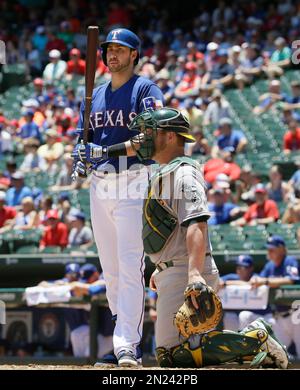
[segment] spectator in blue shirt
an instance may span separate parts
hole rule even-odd
[[[220,88],[230,85],[233,81],[234,77],[234,70],[233,66],[228,63],[228,51],[225,49],[218,49],[217,54],[218,62],[213,65],[211,70],[208,75],[209,81],[210,84],[215,87],[217,86]]]
[[[291,82],[292,95],[287,97],[285,101],[290,104],[290,108],[292,109],[296,108],[300,108],[300,81],[295,80]]]
[[[299,167],[297,171],[295,172],[294,173],[288,183],[292,191],[299,190],[300,190],[300,159],[298,163],[299,165]]]
[[[269,238],[267,242],[266,246],[268,250],[268,258],[269,260],[261,272],[259,277],[251,279],[251,284],[256,287],[262,285],[267,284],[271,287],[278,287],[282,285],[293,284],[300,284],[300,268],[299,263],[295,257],[287,255],[287,251],[285,242],[283,238],[278,235],[274,235]]]
[[[281,84],[280,80],[274,79],[275,80],[270,80],[268,90],[268,92],[264,93],[263,94],[259,96],[259,104],[253,108],[253,113],[257,115],[261,115],[269,110],[275,105],[286,100],[286,94],[281,92]]]
[[[33,110],[30,110],[26,111],[24,116],[26,121],[26,123],[22,126],[18,135],[22,138],[24,139],[29,138],[34,138],[38,139],[41,143],[42,140],[38,125],[34,122],[33,123],[33,118],[34,114]]]
[[[284,239],[278,235],[274,235],[269,238],[267,242],[268,258],[269,260],[258,277],[254,275],[251,279],[250,282],[253,287],[257,287],[261,285],[268,285],[272,288],[276,288],[283,285],[300,284],[300,264],[294,256],[288,255],[286,245]],[[300,340],[299,323],[294,319],[299,317],[296,313],[297,307],[292,307],[281,305],[276,305],[272,321],[273,328],[276,334],[283,344],[289,347],[294,341],[297,357],[300,358]]]
[[[45,32],[45,27],[43,26],[38,26],[32,39],[32,42],[35,48],[36,48],[41,52],[43,52],[45,49],[46,45],[48,41],[48,38]]]
[[[21,205],[21,202],[23,198],[28,197],[32,197],[32,192],[30,188],[24,185],[24,176],[22,172],[18,171],[14,173],[13,173],[11,177],[11,181],[12,187],[8,189],[7,193],[6,194],[6,204],[9,206],[17,206]]]
[[[220,134],[217,139],[217,144],[213,146],[212,153],[212,157],[216,158],[219,156],[219,152],[223,150],[228,147],[234,148],[234,153],[238,153],[242,152],[245,148],[248,142],[243,132],[239,130],[232,129],[232,120],[226,117],[219,120],[219,126]]]
[[[166,104],[168,104],[173,96],[174,96],[175,85],[174,84],[170,79],[170,75],[168,70],[164,68],[163,67],[157,74],[155,78],[156,83],[163,93]]]
[[[211,216],[207,223],[210,225],[216,225],[229,223],[235,215],[233,210],[238,208],[238,206],[232,203],[225,201],[224,190],[221,188],[217,188],[212,190],[212,197],[211,201],[208,205],[209,210],[211,214]]]
[[[272,317],[271,310],[269,306],[264,310],[257,310],[249,311],[245,306],[245,310],[229,310],[225,311],[223,321],[224,328],[227,329],[236,331],[242,329],[249,323],[255,320],[259,317],[263,317],[269,321]],[[249,284],[249,282],[254,276],[258,276],[254,271],[254,262],[252,256],[248,255],[241,255],[236,258],[236,273],[233,273],[222,276],[220,280],[220,287],[222,288],[228,285],[232,285],[237,286],[242,285]]]
[[[259,54],[261,50],[257,44],[246,44],[246,51],[244,60],[242,60],[240,65],[236,71],[235,77],[235,81],[239,89],[243,89],[245,84],[250,84],[253,80],[254,77],[258,77],[262,73],[263,59]]]

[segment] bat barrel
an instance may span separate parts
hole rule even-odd
[[[87,30],[87,48],[86,59],[85,82],[85,107],[84,116],[83,137],[83,141],[85,145],[88,141],[89,123],[91,108],[93,88],[94,88],[94,83],[96,67],[97,53],[99,37],[99,30],[98,26],[89,26]]]

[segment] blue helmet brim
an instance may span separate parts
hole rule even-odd
[[[139,50],[126,42],[121,40],[109,40],[111,41],[106,41],[101,43],[100,46],[101,48],[105,48],[107,47],[109,43],[117,43],[123,46],[125,46],[135,50]]]

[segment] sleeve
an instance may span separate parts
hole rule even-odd
[[[275,50],[271,56],[271,61],[274,62],[278,62],[279,60],[279,54],[277,50],[276,51]]]
[[[284,149],[291,149],[290,140],[288,134],[285,134],[284,137]]]
[[[284,60],[292,58],[291,57],[291,55],[292,51],[289,47],[285,47],[283,50],[283,52]]]
[[[155,84],[151,84],[148,88],[145,88],[145,90],[141,95],[139,102],[139,112],[142,112],[148,109],[155,109],[163,107],[165,103],[163,94],[159,87]]]
[[[48,232],[47,228],[44,232],[40,241],[40,245],[43,246],[47,246],[48,240]]]
[[[46,171],[48,168],[48,166],[45,159],[43,157],[39,156],[39,161],[38,165],[41,171]]]
[[[289,278],[294,281],[295,284],[300,284],[300,262],[298,263],[299,262],[295,259],[292,259],[290,263],[286,268],[286,273]]]
[[[219,136],[216,141],[216,143],[220,150],[221,149],[223,148],[222,142],[223,138],[222,136]]]
[[[270,200],[269,205],[269,207],[266,214],[266,217],[272,217],[276,219],[277,220],[280,216],[278,208],[275,202]]]
[[[240,279],[237,274],[233,273],[229,274],[227,274],[222,276],[221,278],[223,281],[236,280],[240,280]]]
[[[9,218],[12,219],[16,217],[17,213],[16,209],[15,208],[11,208],[9,214]]]
[[[234,70],[233,66],[229,65],[228,65],[226,70],[226,74],[229,75],[233,75],[234,74]]]
[[[267,263],[259,274],[260,277],[267,277],[271,276],[269,264]]]
[[[238,130],[237,130],[235,134],[236,139],[237,143],[238,144],[242,139],[246,139],[246,137],[244,133],[242,131]]]
[[[97,285],[93,286],[93,285],[89,287],[89,294],[92,295],[96,295],[102,293],[104,293],[106,290],[106,286],[104,285]]]
[[[290,180],[294,183],[297,182],[298,176],[298,171],[296,171],[292,176]]]
[[[75,234],[74,229],[71,229],[71,230],[68,237],[68,244],[72,246],[73,245],[75,245],[74,238]]]
[[[83,233],[83,239],[84,243],[86,243],[92,240],[93,239],[93,235],[91,230],[90,228],[86,226]]]
[[[66,226],[64,225],[62,225],[61,230],[60,238],[59,243],[59,245],[64,247],[67,246],[68,242],[68,231]]]
[[[79,136],[78,141],[77,140],[78,144],[83,138],[83,134],[84,118],[84,113],[85,107],[84,100],[83,100],[80,107],[79,118],[76,130]],[[90,127],[89,132],[88,141],[91,142],[93,142],[93,131]]]
[[[177,212],[179,225],[187,226],[190,221],[194,219],[198,219],[203,221],[207,221],[211,215],[209,211],[205,191],[205,183],[202,174],[196,168],[189,165],[186,165],[179,167],[175,173],[175,180],[174,197],[175,205],[177,202]]]
[[[251,220],[251,207],[249,207],[247,211],[245,213],[243,217],[246,221],[246,222],[250,222]]]
[[[33,196],[32,191],[29,187],[25,187],[22,193],[22,199],[25,197],[31,197]]]
[[[21,171],[26,169],[30,168],[30,156],[28,155],[26,155],[21,165],[20,164],[20,169]]]
[[[38,126],[36,126],[36,137],[39,141],[41,145],[42,143],[43,139],[42,141],[42,136],[40,130]]]
[[[68,60],[67,65],[66,71],[68,74],[72,73],[71,66],[70,62]]]

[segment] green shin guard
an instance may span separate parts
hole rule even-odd
[[[261,354],[260,346],[265,342],[268,336],[267,332],[261,329],[255,329],[244,334],[228,331],[212,331],[202,335],[195,336],[172,350],[173,367],[185,367],[194,368],[212,365],[217,365],[228,362],[234,362],[241,363],[244,361],[251,361],[256,355]],[[199,339],[196,342],[195,338]]]

